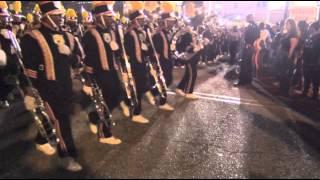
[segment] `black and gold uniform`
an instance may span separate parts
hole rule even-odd
[[[129,18],[131,22],[131,25],[125,35],[124,39],[125,47],[132,69],[132,73],[136,83],[138,105],[135,107],[132,120],[139,123],[147,123],[150,121],[141,116],[142,108],[141,100],[143,95],[151,89],[150,81],[149,76],[149,70],[147,66],[147,62],[145,58],[151,55],[150,50],[151,50],[148,46],[147,37],[146,33],[143,28],[144,19],[144,15],[142,11],[143,9],[143,2],[139,1],[132,2],[131,11]]]
[[[73,90],[72,85],[71,71],[72,65],[76,63],[77,59],[72,49],[72,45],[69,39],[68,34],[60,30],[60,24],[62,21],[62,15],[64,12],[61,7],[61,3],[56,1],[44,1],[39,4],[44,17],[41,26],[38,30],[34,30],[27,33],[22,39],[21,44],[24,64],[26,68],[25,73],[32,81],[33,86],[38,90],[42,98],[50,107],[51,113],[54,115],[57,122],[55,122],[58,136],[60,140],[58,144],[58,152],[64,163],[63,164],[67,170],[74,171],[78,171],[83,168],[73,159],[77,156],[71,129],[71,124],[70,113],[72,105]],[[37,147],[42,152],[48,152],[48,147],[45,146],[47,143],[46,139],[39,134],[36,139]]]
[[[163,1],[161,7],[162,12],[161,17],[159,20],[159,26],[157,30],[154,34],[152,38],[154,46],[160,62],[161,70],[163,73],[164,78],[166,86],[169,87],[173,82],[173,73],[174,61],[172,57],[173,55],[173,51],[172,53],[170,43],[172,40],[172,29],[175,24],[176,24],[177,20],[175,16],[173,15],[174,11],[174,6],[173,2]],[[167,104],[167,97],[160,97],[160,109],[172,111],[174,108]],[[153,90],[153,95],[155,96],[159,96],[159,93],[155,87]]]
[[[8,11],[8,7],[5,1],[2,1],[0,4],[0,41],[1,57],[2,65],[0,68],[0,90],[1,88],[0,95],[0,107],[8,107],[9,105],[8,101],[7,100],[8,95],[12,90],[14,87],[14,85],[9,83],[6,79],[8,78],[6,77],[13,75],[17,75],[18,72],[16,60],[14,57],[11,46],[11,42],[10,38],[8,34],[10,27],[8,26],[9,22],[10,15]]]
[[[95,17],[95,28],[90,28],[85,34],[83,40],[84,46],[84,50],[86,55],[85,62],[86,66],[85,70],[91,77],[91,78],[95,80],[102,91],[103,97],[108,107],[111,112],[117,107],[119,106],[122,99],[121,92],[121,86],[119,77],[117,73],[118,67],[117,68],[116,57],[120,56],[119,50],[118,39],[115,31],[112,26],[113,22],[113,13],[108,6],[108,2],[99,2],[94,4],[94,8],[93,13]],[[101,122],[97,122],[98,118],[98,114],[95,112],[89,114],[90,118],[91,128],[93,132],[97,132],[101,143],[114,144],[119,144],[122,142],[118,139],[116,139],[112,136],[111,129],[111,125],[107,126]],[[98,128],[96,131],[94,127],[96,124]]]

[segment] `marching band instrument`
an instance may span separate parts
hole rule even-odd
[[[29,77],[25,76],[27,84],[31,89],[30,91],[30,95],[35,98],[35,102],[37,107],[34,110],[30,111],[33,118],[37,126],[40,133],[48,142],[52,147],[56,147],[59,140],[57,137],[57,133],[55,127],[55,123],[54,123],[56,120],[54,116],[48,103],[44,102],[39,93],[33,86],[31,81]],[[22,61],[22,55],[20,46],[16,38],[13,33],[14,32],[9,31],[7,32],[10,38],[16,57],[17,55],[18,64],[23,72],[27,72]]]
[[[117,27],[120,39],[121,48],[122,56],[123,63],[121,63],[119,59],[118,64],[120,72],[120,76],[124,91],[125,91],[126,95],[126,97],[129,101],[130,116],[132,117],[133,116],[133,112],[135,108],[138,104],[137,92],[136,87],[136,83],[132,73],[131,65],[130,65],[128,57],[125,49],[124,42],[124,34],[123,29],[121,25],[118,25]],[[124,69],[122,65],[122,64],[124,63]]]
[[[103,97],[102,91],[100,87],[98,85],[94,78],[92,78],[89,74],[84,71],[83,72],[85,66],[83,62],[81,60],[76,68],[75,77],[75,78],[80,80],[84,86],[90,86],[92,89],[92,95],[89,95],[90,99],[94,106],[95,110],[95,112],[97,112],[99,118],[98,122],[101,122],[105,124],[105,126],[109,128],[111,125],[115,125],[115,123],[113,122],[111,113]]]
[[[97,122],[104,123],[107,128],[110,128],[111,125],[115,125],[115,123],[113,122],[111,113],[103,97],[102,91],[100,87],[98,85],[94,78],[91,78],[90,75],[86,74],[88,76],[85,78],[82,76],[81,75],[81,80],[83,84],[88,84],[89,82],[91,89],[92,87],[92,95],[90,95],[90,98],[92,102],[94,105],[95,111],[97,112],[99,119],[99,121]]]
[[[150,44],[152,49],[155,60],[156,60],[155,67],[154,67],[153,63],[149,60],[148,64],[150,68],[151,74],[155,81],[155,85],[162,98],[166,98],[167,96],[167,88],[164,76],[163,77],[163,72],[161,67],[159,58],[155,48],[151,34],[149,27],[147,30],[147,35],[149,39]]]
[[[184,27],[186,28],[182,28],[174,35],[171,46],[171,50],[174,51],[174,54],[177,58],[178,59],[185,61],[190,61],[198,52],[204,48],[204,41],[201,34],[201,36],[196,35],[198,34],[197,33],[191,30],[187,29],[189,27]],[[193,52],[178,52],[177,48],[176,50],[177,42],[180,40],[181,36],[186,35],[184,34],[189,33],[192,35],[192,39],[193,41],[188,48],[189,49],[193,49]]]
[[[78,29],[80,37],[83,38],[84,36],[85,31],[83,25],[82,24],[78,24]]]

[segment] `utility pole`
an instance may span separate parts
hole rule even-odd
[[[317,20],[320,21],[320,1],[316,1],[317,5],[318,15]]]

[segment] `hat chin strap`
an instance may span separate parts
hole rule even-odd
[[[105,27],[106,29],[106,23],[103,17],[103,15],[97,15],[99,16],[95,16],[94,19],[94,20],[97,24],[99,26],[104,29]],[[99,19],[97,18],[100,18],[100,22],[96,21]]]
[[[106,27],[105,18],[104,20],[103,15],[100,15],[101,22],[104,28],[106,28]]]
[[[141,24],[139,23],[138,19],[133,20],[135,21],[136,26],[138,29],[143,28]]]
[[[49,21],[53,27],[56,31],[59,31],[60,28],[59,27],[52,19],[49,14],[48,16],[47,14],[47,17]]]
[[[165,29],[168,29],[168,26],[167,19],[164,20],[164,25]]]

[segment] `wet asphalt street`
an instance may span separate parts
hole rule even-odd
[[[122,139],[124,144],[115,147],[99,144],[95,136],[90,133],[83,114],[74,118],[73,126],[80,163],[85,167],[81,173],[69,173],[59,167],[58,157],[47,157],[36,151],[31,139],[35,133],[33,127],[19,129],[25,132],[23,135],[15,134],[8,136],[1,136],[1,141],[11,145],[2,148],[0,152],[0,178],[144,178],[301,178],[320,178],[320,133],[319,119],[315,116],[311,117],[294,110],[271,95],[257,84],[252,87],[233,87],[232,82],[228,76],[228,67],[224,64],[218,64],[214,66],[199,69],[198,79],[195,92],[201,98],[197,101],[188,101],[170,92],[169,102],[177,109],[171,113],[161,111],[145,102],[143,114],[151,120],[151,124],[145,125],[135,124],[124,118],[118,110],[113,113],[117,124],[114,128],[114,135]],[[16,117],[21,120],[12,120],[5,118],[2,111],[1,122],[10,121],[23,121],[24,115],[18,115],[17,111],[11,111],[9,115]],[[175,79],[180,80],[182,70],[175,70]],[[8,139],[16,139],[14,143],[7,143]]]

